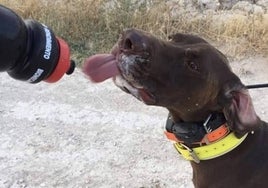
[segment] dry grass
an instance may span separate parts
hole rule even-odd
[[[170,8],[162,0],[140,2],[131,0],[118,0],[113,3],[109,0],[13,0],[0,0],[0,3],[11,8],[24,18],[33,18],[51,27],[56,34],[68,41],[72,48],[74,58],[80,59],[92,54],[109,51],[117,39],[118,34],[125,28],[135,27],[149,31],[162,38],[165,38],[172,33],[179,32],[193,33],[202,36],[218,45],[219,47],[223,47],[224,52],[232,56],[243,56],[249,53],[257,53],[264,54],[268,52],[268,14],[260,15],[250,14],[246,15],[242,14],[236,14],[232,15],[224,13],[199,14],[198,16],[193,16],[188,12],[178,8],[177,16],[171,15]]]

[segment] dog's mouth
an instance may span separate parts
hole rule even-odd
[[[144,32],[140,32],[135,30],[127,30],[122,34],[117,43],[112,50],[111,54],[100,54],[92,56],[87,59],[84,64],[83,70],[86,75],[88,75],[93,82],[101,82],[109,78],[113,77],[114,83],[124,91],[131,94],[140,100],[147,104],[156,105],[157,101],[156,99],[157,87],[160,82],[161,85],[161,79],[153,71],[153,63],[152,57],[156,58],[153,53],[152,46],[151,42]]]
[[[116,57],[117,64],[120,74],[114,77],[114,83],[120,88],[127,93],[131,94],[138,99],[144,102],[145,104],[152,105],[156,103],[156,98],[153,93],[152,82],[152,78],[150,78],[149,72],[151,57],[149,53],[145,43],[141,43],[140,41],[133,42],[133,40],[125,36],[122,36],[118,43],[114,48],[112,52]]]
[[[144,102],[145,104],[152,105],[156,103],[155,97],[151,92],[146,89],[142,87],[136,87],[134,86],[120,75],[114,77],[114,81],[117,86],[127,93],[131,94],[138,99]]]
[[[119,50],[116,54],[117,64],[120,74],[114,77],[113,79],[115,84],[120,88],[127,93],[131,94],[138,99],[144,102],[145,104],[152,105],[156,103],[156,99],[154,94],[153,93],[152,88],[148,83],[150,82],[148,72],[146,72],[146,65],[143,65],[147,63],[148,63],[149,59],[147,54],[138,54],[130,53],[130,51],[125,51]]]

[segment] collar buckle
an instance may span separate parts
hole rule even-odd
[[[209,126],[208,128],[207,125],[210,120],[212,116],[212,114],[210,114],[203,124],[204,130],[205,128],[206,133],[208,133],[212,132],[212,130]]]
[[[180,143],[180,146],[189,151],[189,154],[195,163],[200,163],[200,160],[198,156],[193,149],[189,147],[182,143]]]

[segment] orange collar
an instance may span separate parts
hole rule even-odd
[[[223,114],[224,113],[214,113],[209,115],[207,119],[203,122],[182,122],[174,123],[170,115],[169,117],[168,117],[166,125],[166,129],[167,131],[165,133],[168,139],[172,140],[176,142],[182,143],[186,145],[191,147],[198,146],[211,143],[221,139],[223,138],[230,132],[228,127],[226,123],[226,120]]]
[[[201,141],[192,143],[192,144],[199,145],[201,145],[200,146],[205,144],[208,145],[210,143],[214,142],[223,138],[229,134],[229,128],[228,128],[226,123],[216,129],[206,134],[205,135]],[[184,143],[184,141],[177,138],[175,134],[167,131],[165,131],[165,134],[168,139],[179,143]]]

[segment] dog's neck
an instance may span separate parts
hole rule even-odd
[[[178,122],[198,122],[205,121],[206,119],[211,113],[216,112],[222,112],[222,110],[218,108],[215,108],[207,110],[202,109],[195,111],[190,111],[184,112],[174,109],[168,109],[169,112],[172,118],[175,123]]]

